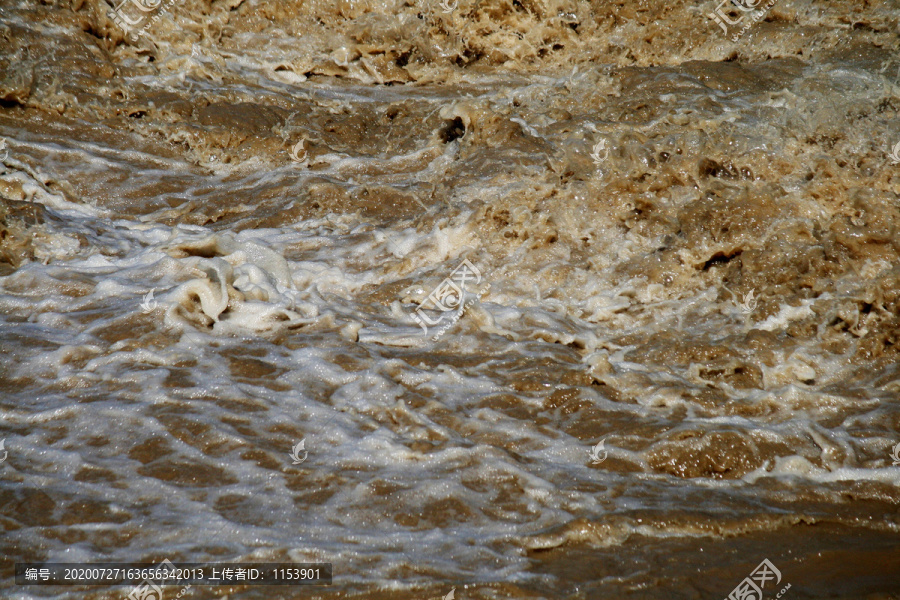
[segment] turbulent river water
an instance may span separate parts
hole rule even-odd
[[[0,5],[0,356],[0,595],[5,598],[125,599],[127,586],[17,586],[12,575],[15,562],[330,562],[335,576],[331,587],[165,586],[164,598],[376,599],[737,599],[782,598],[900,599],[900,2],[607,0],[130,0],[1,0]]]

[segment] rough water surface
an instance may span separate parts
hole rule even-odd
[[[329,588],[193,587],[182,598],[422,599],[573,598],[722,599],[767,558],[781,579],[763,589],[768,600],[790,583],[782,598],[900,599],[900,3],[790,0],[751,2],[516,0],[481,1],[181,0],[118,7],[139,24],[130,37],[104,0],[3,0],[0,10],[0,430],[7,455],[0,465],[0,594],[5,598],[124,599],[128,588],[15,586],[13,562],[331,562],[335,581]],[[455,298],[448,284],[462,268],[470,279]],[[709,15],[719,10],[738,25],[718,25]]]

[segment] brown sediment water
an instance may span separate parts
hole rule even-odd
[[[0,435],[8,457],[0,463],[1,583],[3,597],[107,599],[128,596],[128,588],[15,586],[13,562],[331,562],[332,587],[192,586],[184,598],[447,598],[672,598],[725,598],[766,559],[781,575],[763,587],[764,597],[900,599],[900,6],[895,2],[583,2],[556,0],[166,2],[148,11],[91,0],[47,4],[22,0],[0,6]],[[136,20],[134,40],[120,26]]]

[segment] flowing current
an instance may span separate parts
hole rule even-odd
[[[121,599],[129,587],[17,585],[14,562],[328,562],[334,566],[332,586],[165,586],[163,598],[476,599],[759,599],[748,580],[769,598],[900,599],[900,3],[791,0],[752,2],[517,0],[176,0],[106,4],[103,0],[0,1],[0,373],[0,597]]]

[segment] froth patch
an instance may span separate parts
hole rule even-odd
[[[319,314],[314,305],[306,303],[296,311],[297,296],[287,263],[280,254],[255,242],[237,240],[234,236],[217,234],[199,239],[185,241],[169,246],[169,254],[180,258],[197,276],[175,288],[162,299],[169,304],[166,314],[168,320],[175,324],[188,324],[205,328],[213,327],[224,321],[231,325],[259,331],[272,329],[287,324],[305,323]]]

